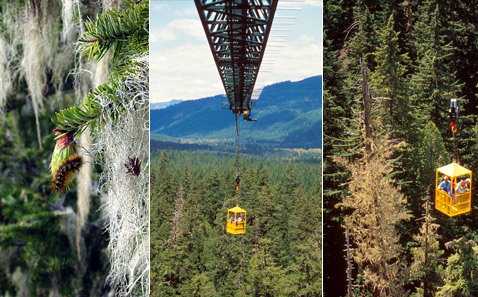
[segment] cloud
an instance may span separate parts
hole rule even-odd
[[[176,12],[184,14],[184,17],[164,22],[163,26],[151,28],[150,36],[152,44],[150,60],[151,102],[162,102],[174,99],[196,99],[224,93],[224,89],[212,55],[201,23],[194,9],[190,8],[182,10],[170,11],[172,17],[176,17]],[[255,89],[274,83],[287,80],[296,81],[322,73],[322,40],[315,33],[306,31],[300,36],[297,31],[302,29],[299,22],[287,33],[279,32],[278,35],[289,35],[289,37],[279,39],[285,39],[286,43],[269,43],[268,48],[272,45],[284,45],[279,55],[267,51]],[[312,10],[307,5],[319,6],[323,4],[322,0],[308,0],[304,2],[297,2],[303,4],[302,12]],[[194,12],[196,17],[186,17],[187,14]],[[272,70],[269,74],[265,74],[266,67]],[[273,65],[265,65],[270,60],[274,61]],[[270,41],[275,40],[272,36]]]
[[[319,7],[323,7],[323,0],[306,0],[305,4],[309,6]]]
[[[308,35],[300,35],[294,39],[290,38],[279,54],[272,54],[266,49],[264,59],[255,89],[261,88],[270,84],[288,80],[295,81],[301,80],[305,78],[317,75],[322,74],[322,60],[323,52],[320,40]],[[266,65],[265,61],[274,61],[272,65]],[[270,69],[270,73],[265,73],[265,68]]]
[[[197,16],[198,12],[197,13],[197,9],[193,8],[188,8],[190,9],[179,10],[175,10],[175,14],[179,16],[188,16],[192,17],[193,16]]]
[[[308,6],[317,7],[323,7],[323,0],[304,0],[302,1],[287,1],[283,2],[279,1],[277,9],[282,13],[285,14],[291,15],[295,15],[298,13],[294,11],[299,11],[304,9]]]
[[[224,93],[223,87],[207,42],[200,43],[196,42],[164,50],[151,52],[150,65],[151,73],[151,102],[168,101],[174,99],[194,99]]]
[[[160,27],[156,28],[152,28],[150,32],[150,42],[153,43],[163,41],[171,41],[176,39],[176,37],[174,33],[170,28],[164,27]]]
[[[207,42],[204,37],[204,42],[193,42],[164,50],[151,52],[150,64],[151,72],[151,102],[168,101],[174,99],[196,99],[224,93],[224,89]],[[256,90],[261,87],[269,84],[287,80],[296,81],[322,73],[322,49],[318,38],[306,35],[300,35],[299,37],[289,40],[276,60],[272,68],[272,72],[266,76],[263,72],[259,74]],[[270,53],[266,53],[265,59],[270,60]],[[262,69],[267,68],[263,64]]]
[[[205,34],[200,21],[193,19],[177,19],[170,22],[165,26],[159,27],[153,27],[150,33],[151,37],[150,38],[151,42],[168,41],[176,40],[178,34],[185,34],[193,37],[197,39],[201,40],[205,38]]]
[[[154,1],[151,1],[151,9],[155,11],[160,11],[164,10],[167,6],[167,4],[162,3],[158,3]]]
[[[204,30],[201,23],[199,19],[183,19],[179,20],[174,20],[169,23],[168,22],[168,27],[177,30],[201,40],[205,38],[205,35]]]

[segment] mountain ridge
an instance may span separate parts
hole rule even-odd
[[[153,110],[159,109],[163,109],[176,104],[183,102],[185,100],[180,100],[174,99],[167,102],[162,102],[150,103],[150,109]]]
[[[264,88],[260,97],[252,111],[252,118],[258,118],[257,122],[240,121],[241,140],[246,141],[250,144],[259,143],[266,143],[276,147],[286,147],[321,148],[322,138],[322,76],[314,76],[295,82],[288,81],[273,84]],[[151,110],[151,133],[178,139],[187,139],[191,140],[212,139],[225,142],[235,141],[236,137],[235,117],[229,109],[225,110],[221,108],[222,95],[217,95],[194,100],[187,100],[159,110]]]

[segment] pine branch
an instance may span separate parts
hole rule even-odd
[[[60,217],[62,214],[55,213],[51,212],[40,212],[21,217],[19,221],[16,224],[0,225],[0,234],[3,233],[4,237],[9,237],[10,238],[18,236],[34,236],[35,231],[42,231],[45,225],[52,225],[53,221]]]
[[[108,50],[113,47],[114,48],[113,61],[122,56],[122,52],[145,51],[148,47],[148,41],[149,35],[148,31],[149,23],[149,5],[148,1],[143,1],[134,3],[127,9],[120,12],[115,9],[111,9],[96,20],[85,23],[85,27],[87,31],[79,40],[80,46],[83,47],[82,53],[88,56],[88,59],[92,59],[96,62],[102,59]]]
[[[128,76],[134,73],[135,62],[130,63],[125,65],[121,71],[114,75],[110,76],[108,81],[94,89],[84,100],[80,106],[74,106],[60,111],[56,113],[56,117],[52,118],[52,122],[56,125],[56,129],[60,134],[57,138],[66,133],[72,133],[73,137],[77,137],[90,125],[101,130],[101,123],[96,122],[103,112],[105,107],[100,105],[96,98],[100,97],[109,99],[111,102],[108,107],[111,108],[115,107],[118,115],[122,111],[121,106],[123,102],[119,102],[119,97],[116,93],[120,86],[124,84]]]

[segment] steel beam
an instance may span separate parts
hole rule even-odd
[[[279,0],[194,0],[204,29],[229,102],[229,108],[235,113],[250,110],[251,106],[250,102],[251,98],[265,50],[277,6]]]

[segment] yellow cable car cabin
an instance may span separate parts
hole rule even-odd
[[[450,164],[436,169],[436,193],[435,208],[438,210],[451,217],[471,211],[471,188],[472,172],[456,163],[454,162]],[[446,176],[449,182],[449,188],[444,190],[443,186],[445,185],[443,182]]]
[[[227,232],[233,234],[244,234],[246,231],[246,211],[237,206],[227,210]]]

